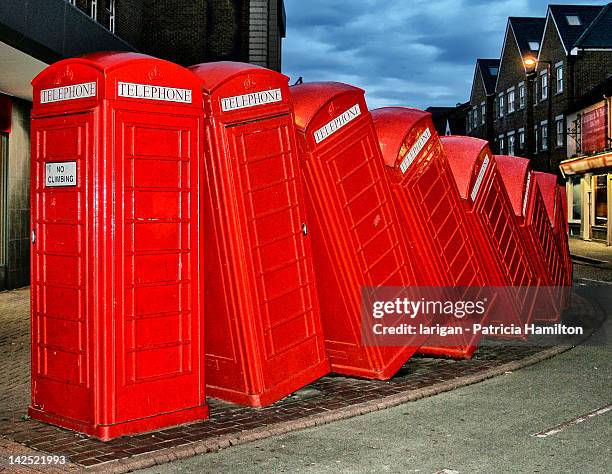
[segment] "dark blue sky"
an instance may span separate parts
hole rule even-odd
[[[345,82],[364,88],[369,107],[374,108],[386,105],[404,105],[421,108],[433,105],[454,105],[469,98],[476,57],[497,58],[500,54],[508,16],[545,16],[548,2],[538,0],[285,0],[287,19],[287,36],[283,43],[283,72],[291,77],[292,82],[300,76],[306,81],[324,81],[329,80]],[[554,4],[588,4],[603,5],[606,1],[556,0]]]

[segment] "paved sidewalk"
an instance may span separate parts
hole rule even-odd
[[[0,331],[0,471],[7,466],[7,458],[11,453],[27,454],[31,448],[40,452],[66,456],[70,464],[63,468],[88,467],[99,468],[107,472],[123,472],[141,467],[145,467],[270,436],[378,410],[480,381],[545,359],[568,348],[561,346],[548,348],[520,345],[507,346],[498,344],[480,347],[471,361],[461,361],[417,357],[410,360],[391,381],[384,382],[355,379],[332,375],[325,377],[270,407],[259,409],[246,408],[210,399],[211,416],[209,420],[141,435],[121,438],[106,443],[29,419],[26,414],[30,394],[29,303],[29,289],[0,293],[0,313],[2,320]],[[575,296],[572,315],[582,314],[588,317],[594,310],[587,301]]]
[[[583,257],[596,260],[612,265],[612,246],[607,246],[603,243],[594,241],[586,241],[576,238],[569,238],[570,253],[575,257]]]

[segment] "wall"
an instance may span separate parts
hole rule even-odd
[[[30,115],[31,103],[16,99],[13,101],[12,127],[8,142],[8,182],[7,197],[8,231],[7,280],[9,289],[29,285],[30,250],[29,239],[30,230],[29,226],[30,218],[30,147],[29,143]]]
[[[514,155],[532,157],[534,148],[533,142],[531,106],[532,100],[530,83],[527,79],[525,72],[522,55],[515,38],[513,29],[509,26],[501,60],[495,96],[495,140],[500,135],[504,135],[504,153],[508,153],[508,132],[514,132],[515,146]],[[508,89],[514,88],[514,112],[509,113]],[[525,85],[525,106],[521,108],[519,98],[519,84]],[[504,116],[499,118],[499,96],[503,92],[504,102]],[[521,149],[519,141],[519,129],[524,129],[525,135],[525,145]],[[496,148],[496,152],[500,150]]]
[[[537,73],[538,88],[537,105],[534,109],[534,125],[541,125],[542,121],[549,120],[549,100],[552,100],[551,123],[548,123],[549,142],[551,146],[550,153],[542,150],[540,132],[536,166],[543,170],[547,170],[550,164],[550,169],[554,172],[558,169],[558,164],[567,157],[567,151],[565,146],[557,146],[556,117],[564,114],[569,104],[569,91],[573,88],[571,69],[572,57],[566,56],[564,48],[550,15],[542,42]],[[550,70],[548,100],[541,99],[541,79],[540,72],[548,67],[548,64],[542,61],[547,61],[551,63]],[[555,65],[563,60],[564,89],[562,93],[557,94],[556,83]]]

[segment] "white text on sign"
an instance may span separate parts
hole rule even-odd
[[[478,175],[473,189],[471,195],[471,201],[475,201],[480,187],[484,178],[490,159],[487,154],[484,159]]]
[[[223,98],[221,98],[221,108],[224,112],[246,108],[267,104],[274,103],[282,101],[282,94],[280,89],[273,89],[271,90],[261,91],[247,94]]]
[[[359,104],[356,104],[318,130],[314,132],[314,138],[316,143],[319,143],[334,133],[353,120],[361,114]]]
[[[412,147],[403,160],[400,166],[400,168],[403,174],[405,173],[416,157],[422,150],[428,141],[431,136],[431,131],[428,127],[421,135],[417,141]]]
[[[77,163],[73,161],[69,162],[53,162],[45,164],[45,185],[48,187],[58,187],[77,186]]]
[[[124,82],[119,81],[117,87],[117,95],[121,97],[150,100],[192,104],[192,90],[186,89],[143,84]]]
[[[89,82],[87,83],[75,84],[71,85],[41,90],[40,94],[40,103],[42,104],[65,101],[92,97],[96,97],[96,82]]]

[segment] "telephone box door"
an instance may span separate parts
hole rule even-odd
[[[197,135],[199,131],[197,118],[119,110],[116,114],[116,193],[117,212],[124,212],[122,229],[119,225],[116,252],[124,268],[117,268],[115,281],[117,300],[124,307],[116,312],[115,337],[117,344],[116,382],[117,386],[117,421],[146,417],[199,405],[199,350],[202,334],[193,310],[197,307],[198,290],[193,283],[190,253],[197,242],[198,224],[196,220],[197,194],[190,190],[197,185]]]
[[[92,168],[94,113],[38,119],[32,121],[32,197],[31,204],[32,226],[32,280],[31,285],[33,358],[36,372],[33,387],[33,406],[52,412],[61,413],[78,420],[93,420],[92,364],[87,347],[92,326],[88,295],[90,270],[87,266],[86,256],[89,251],[88,227],[87,178]]]
[[[254,313],[261,323],[254,326],[258,331],[264,352],[261,359],[264,388],[271,388],[285,380],[287,373],[293,373],[301,367],[311,367],[318,364],[321,355],[309,349],[301,354],[302,360],[296,360],[295,353],[287,350],[306,343],[311,348],[312,339],[316,337],[311,282],[304,239],[307,231],[302,225],[305,221],[299,186],[299,171],[293,157],[290,116],[285,115],[263,121],[259,121],[230,126],[225,129],[230,156],[237,160],[234,168],[234,182],[242,197],[243,215],[247,217],[247,224],[243,230],[246,244],[250,250],[254,274],[251,281],[256,282],[254,308]]]

